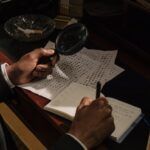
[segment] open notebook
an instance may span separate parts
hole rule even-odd
[[[76,109],[79,104],[81,100],[84,96],[88,96],[94,99],[96,90],[94,88],[90,87],[80,84],[72,82],[68,87],[67,87],[59,94],[49,103],[44,107],[44,109],[60,116],[72,121],[75,115]],[[139,108],[123,102],[113,98],[107,97],[108,100],[113,109],[112,114],[113,115],[116,129],[115,130],[112,134],[111,136],[113,140],[117,141],[119,143],[123,141],[123,140],[131,130],[138,122],[142,117],[141,109]]]

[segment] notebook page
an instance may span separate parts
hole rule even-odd
[[[117,139],[115,140],[120,140],[118,139],[122,137],[120,136],[124,136],[123,135],[131,126],[137,119],[140,115],[141,113],[141,109],[132,105],[125,103],[119,100],[117,100],[113,98],[107,97],[110,105],[111,105],[113,109],[112,114],[114,118],[114,121],[116,129],[112,134],[113,137]]]
[[[79,104],[81,100],[84,96],[88,96],[94,99],[95,99],[95,94],[96,90],[93,88],[76,83],[71,83],[67,88],[62,91],[59,95],[55,97],[53,101],[48,104],[43,108],[46,110],[52,112],[67,119],[72,120],[74,120],[73,119],[75,115],[76,109]],[[111,105],[113,109],[112,114],[114,118],[115,127],[116,127],[114,132],[113,132],[111,136],[115,141],[119,141],[120,139],[132,125],[137,119],[140,115],[141,113],[141,109],[139,108],[123,102],[113,98],[108,97],[109,104]]]
[[[49,103],[43,108],[46,110],[52,112],[58,115],[67,118],[65,119],[73,120],[73,119],[75,115],[76,109],[80,102],[83,97],[86,96],[90,97],[94,99],[95,97],[96,90],[93,88],[76,83],[72,83],[65,89]]]

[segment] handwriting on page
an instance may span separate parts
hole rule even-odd
[[[123,68],[116,66],[118,65],[113,65],[111,69],[108,74],[108,76],[106,80],[106,82],[114,78],[115,77],[119,74],[123,72],[125,70]]]
[[[122,136],[125,132],[132,124],[138,117],[141,113],[141,109],[137,107],[131,105],[115,99],[109,97],[108,99],[109,103],[112,107],[113,109],[112,114],[114,117],[114,121],[116,129],[112,134],[114,137],[118,137],[118,138]]]
[[[89,50],[85,48],[83,48],[81,52],[81,54],[85,55],[91,59],[96,61],[97,63],[97,65],[93,66],[93,69],[90,69],[87,74],[86,74],[83,76],[81,76],[78,82],[82,84],[87,85],[92,87],[96,87],[95,86],[98,80],[99,81],[100,81],[103,86],[107,80],[108,82],[109,74],[109,73],[112,69],[112,65],[113,67],[114,63],[117,53],[117,51],[106,51],[92,50],[94,49]]]
[[[27,84],[21,86],[21,87],[29,90],[35,93],[45,97],[52,100],[57,94],[58,94],[72,82],[75,82],[90,86],[95,88],[96,82],[99,81],[104,85],[107,81],[115,76],[119,73],[122,72],[117,68],[116,70],[116,66],[114,69],[114,63],[117,53],[117,51],[103,51],[91,49],[83,48],[81,51],[73,55],[67,56],[62,55],[60,56],[60,60],[57,64],[53,70],[53,71],[52,75],[50,75],[45,79]],[[53,42],[48,42],[46,46],[46,48],[54,48],[55,46]]]

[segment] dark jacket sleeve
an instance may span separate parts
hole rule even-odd
[[[3,76],[1,69],[1,66],[0,69],[0,101],[4,101],[10,98],[11,96],[12,98],[12,91],[7,84]]]
[[[65,135],[61,137],[57,143],[56,143],[52,149],[53,150],[84,150],[82,146],[75,140],[71,137],[69,135],[65,134]]]
[[[11,134],[9,129],[8,128],[8,127],[3,119],[1,115],[0,116],[0,150],[17,150],[16,144]]]

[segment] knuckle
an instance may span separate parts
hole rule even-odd
[[[100,107],[98,106],[101,106],[101,100],[99,99],[95,99],[97,100],[93,101],[93,104],[97,106],[99,109]]]
[[[29,53],[25,55],[28,59],[33,59],[33,57],[32,53]]]
[[[45,53],[45,50],[46,49],[42,48],[37,49],[43,53]]]
[[[112,110],[112,108],[111,110],[109,106],[106,106],[104,110],[105,110],[105,113],[109,116],[111,116]]]

